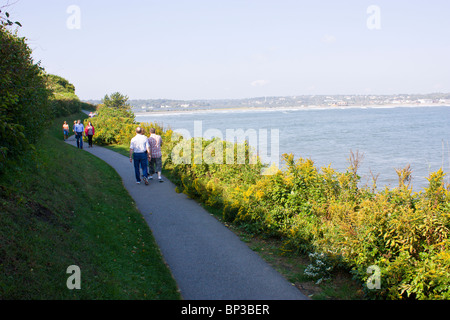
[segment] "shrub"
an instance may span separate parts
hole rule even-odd
[[[221,196],[224,220],[242,225],[253,232],[260,232],[267,236],[274,236],[283,240],[285,251],[309,253],[312,261],[306,272],[317,281],[324,281],[335,267],[348,269],[360,280],[369,298],[398,299],[412,298],[421,299],[441,299],[449,296],[450,290],[448,277],[450,252],[448,235],[450,224],[449,187],[444,185],[444,175],[441,170],[429,176],[429,187],[422,192],[413,193],[408,182],[408,169],[399,170],[399,187],[380,191],[358,187],[359,181],[355,165],[351,164],[346,172],[337,172],[329,167],[317,169],[312,161],[307,159],[294,160],[293,155],[284,155],[285,168],[270,176],[260,176],[250,164],[243,165],[236,170],[234,165],[213,166],[202,163],[175,166],[172,171],[178,175],[184,192],[205,203]],[[370,290],[365,284],[369,277],[366,269],[370,266],[380,267],[382,287],[378,290]],[[202,147],[206,147],[212,142],[203,142]],[[244,174],[248,169],[251,174]],[[216,188],[211,189],[212,182]]]
[[[311,260],[311,264],[306,268],[304,272],[308,277],[316,282],[316,284],[320,284],[321,282],[329,280],[333,271],[333,267],[332,262],[328,261],[327,256],[323,253],[309,253],[309,257]]]
[[[81,104],[79,100],[73,99],[59,99],[51,98],[49,102],[50,102],[51,112],[53,116],[53,117],[57,118],[58,117],[66,116],[77,113],[81,111]]]
[[[135,124],[135,117],[132,112],[124,109],[110,108],[100,104],[97,109],[97,116],[92,121],[96,130],[95,134],[93,138],[93,142],[100,145],[121,143],[128,139],[135,131],[135,127],[132,129]]]
[[[160,125],[156,123],[137,123],[135,120],[135,115],[131,110],[124,108],[118,108],[108,107],[102,104],[96,107],[97,115],[95,118],[89,118],[84,121],[85,125],[89,122],[92,122],[95,128],[95,134],[93,138],[93,142],[100,145],[116,144],[129,145],[130,141],[136,134],[136,127],[139,126],[143,128],[146,135],[149,135],[150,128],[155,128],[157,134],[161,135],[164,141],[169,141],[172,134],[172,130],[166,130]],[[90,105],[88,105],[88,110]]]
[[[81,112],[82,107],[86,107],[87,104],[81,102],[78,97],[75,93],[75,86],[65,79],[56,75],[48,74],[46,75],[47,85],[48,89],[51,90],[52,94],[50,98],[50,103],[52,115],[55,118],[69,115]]]
[[[0,175],[7,166],[24,158],[25,154],[39,138],[42,132],[50,123],[51,115],[48,100],[50,93],[46,86],[45,78],[41,67],[32,60],[32,52],[25,42],[25,38],[20,38],[7,29],[4,25],[0,24],[0,98]]]

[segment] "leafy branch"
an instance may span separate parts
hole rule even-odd
[[[7,26],[11,26],[15,24],[19,26],[20,27],[22,27],[21,23],[17,21],[14,22],[10,20],[9,21],[10,15],[8,12],[5,12],[4,16],[2,16],[2,10],[0,10],[0,25]]]

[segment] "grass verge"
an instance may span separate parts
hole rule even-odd
[[[124,187],[118,174],[108,165],[99,159],[64,143],[61,129],[64,119],[70,124],[76,119],[86,118],[84,113],[56,121],[37,146],[35,155],[26,161],[27,167],[12,169],[0,179],[0,298],[8,300],[69,300],[73,299],[98,300],[114,299],[123,300],[179,300],[180,296],[175,282],[161,255],[149,228]],[[70,274],[65,273],[70,265],[79,265],[81,272],[81,290],[69,290],[66,284]]]

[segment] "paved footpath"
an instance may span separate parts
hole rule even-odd
[[[83,151],[88,152],[103,160],[115,169],[121,177],[124,185],[147,222],[160,249],[164,258],[172,273],[185,300],[307,300],[309,299],[264,261],[234,234],[197,203],[183,194],[176,193],[174,184],[167,180],[163,183],[154,180],[147,186],[143,183],[137,185],[134,176],[134,166],[130,163],[129,158],[108,149],[96,146],[90,149],[85,142]],[[73,136],[66,142],[76,147],[76,142]]]

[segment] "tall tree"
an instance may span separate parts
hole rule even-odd
[[[102,102],[103,102],[104,106],[112,108],[129,110],[132,107],[127,103],[129,98],[130,97],[120,94],[122,93],[116,92],[109,95],[105,95]]]

